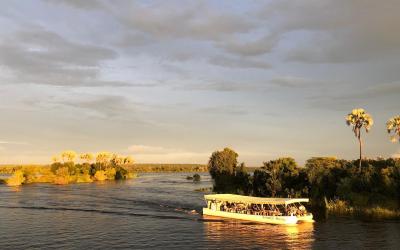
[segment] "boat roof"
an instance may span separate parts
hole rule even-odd
[[[222,201],[237,203],[258,204],[264,204],[285,205],[290,204],[298,202],[309,202],[309,198],[272,198],[256,197],[239,195],[231,194],[209,194],[211,195],[206,195],[203,197],[207,200],[211,200]]]

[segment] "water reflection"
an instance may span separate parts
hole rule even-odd
[[[10,186],[10,190],[14,192],[20,192],[21,191],[21,187],[19,186]]]
[[[203,216],[204,222],[204,227],[206,238],[209,242],[209,245],[220,245],[222,248],[228,241],[230,246],[234,246],[239,249],[242,248],[262,248],[286,248],[307,249],[311,248],[314,240],[314,227],[313,223],[304,223],[293,226],[274,225],[248,222],[227,219],[223,219],[207,216]]]

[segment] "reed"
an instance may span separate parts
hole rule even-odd
[[[348,202],[341,200],[333,200],[328,202],[326,207],[329,214],[336,215],[347,215],[366,218],[383,219],[396,219],[400,218],[400,211],[395,209],[388,208],[379,206],[363,207],[352,206],[348,204]]]

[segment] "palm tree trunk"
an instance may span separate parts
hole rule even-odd
[[[362,146],[361,133],[361,129],[358,134],[359,148],[359,172],[361,172],[361,168],[362,154]]]

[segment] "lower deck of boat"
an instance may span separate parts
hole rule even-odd
[[[258,222],[263,223],[283,225],[295,225],[300,222],[313,222],[312,215],[308,215],[300,217],[296,216],[267,216],[263,215],[245,214],[214,210],[207,208],[203,208],[203,215],[222,217],[242,220]]]

